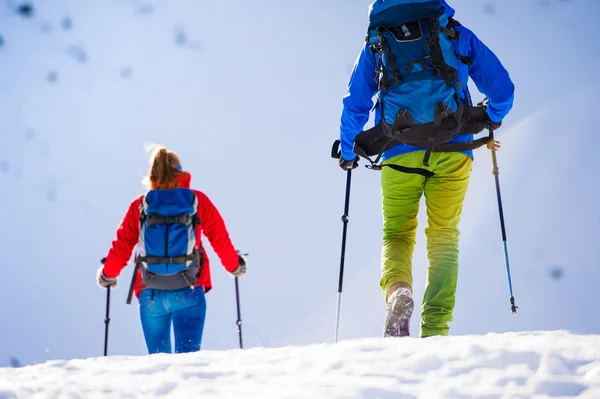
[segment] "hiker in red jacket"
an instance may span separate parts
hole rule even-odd
[[[118,277],[128,262],[137,243],[139,254],[136,259],[140,266],[134,284],[135,295],[139,298],[141,323],[149,353],[171,353],[171,324],[173,325],[176,353],[199,351],[201,343],[206,311],[205,294],[212,288],[209,261],[201,241],[202,233],[206,236],[227,271],[237,278],[246,274],[246,261],[232,245],[224,221],[216,208],[204,193],[190,189],[191,175],[182,169],[179,157],[173,152],[161,148],[154,157],[147,181],[150,191],[134,199],[130,204],[102,267],[97,271],[98,284],[104,288],[116,286]]]

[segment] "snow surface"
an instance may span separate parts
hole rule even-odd
[[[0,399],[27,398],[148,398],[162,397],[185,398],[197,397],[208,398],[430,398],[499,398],[600,398],[600,335],[577,335],[564,331],[534,332],[438,337],[424,339],[410,338],[395,339],[367,338],[343,341],[333,344],[219,351],[205,351],[189,354],[163,354],[147,356],[114,356],[63,361],[55,360],[33,366],[0,369]]]
[[[263,348],[331,342],[334,336],[345,176],[328,155],[332,141],[338,137],[341,105],[355,57],[363,41],[369,0],[231,1],[165,0],[34,0],[35,14],[25,19],[9,11],[19,0],[0,2],[0,70],[5,78],[0,89],[0,206],[4,211],[0,232],[1,266],[6,272],[0,283],[0,367],[14,360],[26,365],[61,359],[85,358],[102,354],[106,292],[96,286],[95,273],[130,200],[142,192],[141,179],[148,170],[145,142],[162,143],[178,152],[196,187],[207,193],[223,214],[236,247],[249,252],[249,272],[240,282],[245,346]],[[600,219],[598,174],[600,163],[596,116],[600,107],[599,52],[590,51],[596,36],[600,1],[518,0],[451,0],[460,21],[474,31],[502,59],[516,85],[515,106],[497,134],[503,145],[498,157],[513,281],[519,314],[512,318],[489,151],[478,150],[462,217],[459,286],[451,334],[457,335],[549,330],[600,334],[600,266]],[[386,306],[380,290],[381,204],[379,174],[362,168],[353,174],[340,337],[345,340],[380,336]],[[235,285],[208,247],[214,270],[202,347],[213,351],[237,347]],[[137,302],[125,306],[130,265],[112,296],[110,353],[114,355],[146,355]],[[427,218],[422,206],[413,265],[415,304],[411,333],[417,334],[428,261],[424,233]],[[73,24],[70,30],[60,27],[67,16]],[[227,62],[234,53],[240,62]],[[482,99],[473,86],[473,99]]]

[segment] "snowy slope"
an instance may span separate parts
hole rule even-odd
[[[345,177],[329,156],[329,146],[338,133],[341,104],[354,58],[363,42],[369,0],[285,1],[53,0],[35,1],[35,15],[24,19],[7,10],[18,1],[0,2],[0,71],[5,78],[0,85],[0,209],[4,209],[0,239],[3,275],[0,285],[0,329],[0,344],[0,364],[5,366],[13,355],[23,364],[101,355],[106,292],[95,285],[95,271],[130,200],[141,192],[140,178],[148,171],[144,142],[160,142],[178,151],[197,188],[204,190],[221,210],[236,245],[250,253],[249,272],[241,283],[245,345],[258,347],[332,342],[334,334],[341,226]],[[499,158],[515,290],[520,315],[511,318],[489,156],[484,150],[477,155],[461,228],[461,270],[452,335],[544,329],[600,334],[599,256],[600,214],[595,200],[600,195],[596,175],[600,168],[595,118],[600,101],[596,70],[600,58],[587,43],[595,37],[600,1],[516,0],[489,1],[452,0],[460,21],[474,30],[502,58],[517,86],[516,106],[499,133],[503,146]],[[381,332],[385,309],[379,287],[381,226],[379,174],[361,169],[354,173],[340,334],[342,339],[377,337]],[[212,254],[214,289],[210,294],[203,349],[229,349],[237,346],[234,284]],[[125,306],[130,266],[112,297],[110,354],[141,355],[146,353],[136,304]],[[423,230],[427,222],[421,216],[414,264],[415,294],[422,296],[427,263]],[[418,331],[418,302],[411,332]],[[579,29],[567,29],[563,21],[575,21]],[[68,30],[61,26],[66,16],[74,23]],[[553,269],[564,270],[559,279],[549,274]]]
[[[302,347],[292,346],[275,349],[268,348],[222,351],[203,351],[192,354],[94,358],[65,361],[57,360],[18,369],[0,368],[0,399],[27,398],[153,398],[162,397],[185,398],[369,398],[452,398],[539,398],[575,397],[592,399],[600,397],[600,335],[574,335],[567,332],[549,332],[511,333],[424,339],[389,339],[371,338],[344,341],[337,344],[321,344]]]

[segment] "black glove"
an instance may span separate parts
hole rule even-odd
[[[488,128],[494,131],[499,129],[501,127],[502,123],[502,121],[496,122],[492,121],[489,117],[489,115],[486,115],[487,123]]]
[[[247,268],[246,262],[242,255],[238,253],[238,265],[236,269],[230,274],[234,276],[235,277],[240,277],[246,274]]]
[[[339,165],[343,170],[348,171],[354,169],[358,167],[358,162],[359,158],[357,155],[353,160],[349,161],[345,160],[341,155],[339,158]]]

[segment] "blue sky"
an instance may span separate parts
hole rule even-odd
[[[0,5],[0,71],[5,78],[0,87],[0,201],[5,228],[0,231],[4,277],[0,281],[0,366],[16,355],[26,364],[52,359],[102,355],[105,292],[95,285],[95,272],[131,199],[144,190],[140,182],[148,167],[144,143],[161,143],[178,152],[197,189],[203,190],[221,210],[236,246],[249,253],[249,273],[240,281],[246,346],[274,346],[333,341],[345,175],[329,157],[330,144],[338,135],[341,102],[353,63],[364,40],[368,1],[235,1],[231,2],[165,1],[54,1],[34,2],[35,16],[26,20]],[[503,144],[499,161],[518,317],[511,317],[490,158],[483,149],[477,154],[461,227],[461,268],[453,334],[463,334],[543,329],[567,329],[582,333],[600,333],[598,281],[600,214],[596,207],[597,136],[593,123],[599,104],[598,56],[590,49],[599,2],[510,0],[494,3],[470,0],[456,0],[457,17],[497,53],[516,83],[516,105],[498,134]],[[385,307],[379,289],[381,223],[379,174],[361,169],[354,174],[342,314],[341,339],[379,336]],[[214,290],[210,293],[203,349],[227,349],[237,347],[234,284],[212,255]],[[136,305],[124,305],[131,268],[126,268],[112,299],[109,350],[110,354],[145,354],[145,348]],[[414,261],[415,295],[422,296],[426,264],[422,213]],[[561,280],[551,279],[551,268],[564,270]],[[62,29],[61,22],[67,15],[72,21],[72,29]],[[418,332],[418,318],[414,315],[412,330]]]

